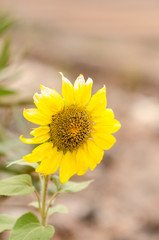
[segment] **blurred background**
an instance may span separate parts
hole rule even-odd
[[[159,129],[159,2],[155,0],[82,0],[78,1],[68,0],[34,0],[30,1],[20,0],[0,0],[0,179],[17,173],[32,172],[30,168],[15,166],[6,169],[6,163],[19,159],[30,151],[30,147],[20,142],[19,135],[23,134],[27,136],[29,130],[33,125],[24,120],[22,114],[23,108],[32,107],[32,95],[40,90],[40,84],[56,89],[61,92],[61,77],[58,72],[60,71],[73,82],[80,73],[84,74],[85,78],[90,77],[94,80],[93,94],[105,84],[107,88],[108,107],[113,108],[116,118],[121,122],[122,126],[119,132],[115,134],[117,141],[113,148],[106,152],[102,162],[93,172],[89,171],[82,177],[74,176],[72,180],[80,181],[91,179],[96,179],[87,190],[74,194],[60,196],[56,203],[65,203],[69,210],[69,215],[57,214],[50,219],[50,223],[54,225],[56,230],[53,240],[79,240],[84,239],[99,240],[155,240],[159,239]],[[0,197],[0,213],[8,213],[18,216],[29,211],[28,202],[34,200],[34,194],[29,196],[8,198]],[[0,235],[0,240],[7,240],[9,236],[7,232]]]

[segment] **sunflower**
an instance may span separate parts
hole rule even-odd
[[[84,175],[89,167],[92,171],[99,164],[103,157],[104,151],[110,149],[114,144],[116,140],[112,133],[116,132],[121,126],[119,122],[114,117],[113,110],[106,108],[106,90],[105,86],[98,91],[91,98],[91,91],[93,83],[92,79],[90,78],[85,82],[83,75],[79,75],[73,86],[69,80],[61,73],[62,79],[62,96],[54,90],[41,85],[41,94],[35,93],[33,99],[37,108],[24,109],[23,114],[26,119],[32,123],[40,125],[40,127],[33,129],[30,133],[34,138],[24,138],[20,136],[21,141],[28,144],[39,144],[31,153],[23,157],[24,160],[31,163],[38,162],[40,163],[36,170],[36,172],[46,175],[54,174],[59,168],[59,175],[61,183],[65,183],[75,174],[80,175]]]

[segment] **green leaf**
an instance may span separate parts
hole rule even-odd
[[[32,167],[35,169],[39,166],[38,165],[37,163],[31,163],[27,162],[22,159],[18,160],[12,162],[7,165],[7,167],[9,167],[15,164],[22,165],[23,166],[24,165]]]
[[[55,213],[60,213],[67,214],[68,213],[68,209],[63,205],[57,205],[54,207],[50,207],[48,213],[49,216]]]
[[[11,233],[10,240],[50,240],[54,233],[54,229],[53,226],[41,226],[39,221],[35,215],[31,213],[27,213],[20,217],[16,222]]]
[[[60,213],[67,214],[68,212],[67,206],[66,208],[64,205],[58,204],[60,205],[53,206],[55,207],[50,207],[48,213],[49,216],[55,213]],[[30,202],[29,205],[30,206],[37,208],[39,208],[39,205],[37,201],[32,201],[34,202]]]
[[[15,94],[16,92],[16,91],[4,88],[5,87],[0,87],[0,97],[8,95]]]
[[[9,40],[5,40],[3,45],[2,48],[0,55],[0,70],[1,70],[8,66],[9,65],[10,55],[10,42]]]
[[[29,194],[33,192],[34,192],[34,186],[32,185],[32,181],[30,175],[26,174],[22,174],[20,175],[14,176],[6,179],[0,180],[0,195],[8,196],[12,196],[25,195]]]
[[[0,232],[7,231],[7,230],[11,230],[13,227],[16,221],[16,218],[12,216],[4,215],[0,215]]]
[[[39,205],[37,201],[32,201],[34,202],[31,202],[27,205],[37,208],[39,208]]]
[[[55,176],[52,177],[55,184],[57,188],[57,191],[61,193],[66,193],[77,192],[82,190],[86,188],[93,180],[81,182],[77,183],[72,181],[69,181],[63,184],[60,183],[60,181],[59,177]]]

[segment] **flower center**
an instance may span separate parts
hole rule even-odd
[[[50,125],[50,130],[51,140],[56,147],[60,150],[64,151],[64,152],[68,151],[72,151],[76,149],[84,143],[91,135],[92,126],[92,122],[90,114],[88,113],[84,107],[80,107],[75,105],[71,105],[73,106],[64,107],[64,109],[60,112],[52,116],[52,121]]]

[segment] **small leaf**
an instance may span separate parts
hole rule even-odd
[[[8,89],[1,87],[0,88],[0,97],[8,95],[15,94],[16,92],[16,91]]]
[[[12,216],[4,215],[0,215],[0,232],[5,232],[3,231],[11,230],[13,227],[16,221],[16,218]]]
[[[7,165],[7,167],[9,167],[15,164],[22,165],[24,165],[32,167],[35,169],[39,166],[38,165],[37,163],[31,163],[27,162],[22,159],[18,160],[12,162]]]
[[[2,49],[0,55],[0,70],[1,70],[8,66],[9,65],[10,55],[10,42],[9,40],[5,40],[4,45],[3,43]]]
[[[57,205],[54,207],[50,207],[48,213],[49,216],[55,213],[60,213],[67,214],[68,213],[68,209],[63,205]]]
[[[56,186],[50,186],[52,187],[48,187],[48,194],[51,196],[57,192]]]
[[[55,176],[52,177],[54,182],[57,187],[57,191],[61,193],[66,193],[77,192],[82,190],[86,188],[93,180],[81,182],[77,183],[72,181],[69,181],[63,184],[60,183],[59,177]]]
[[[34,186],[32,185],[32,181],[30,175],[26,174],[22,174],[20,175],[14,176],[6,179],[0,180],[0,195],[8,196],[12,196],[25,195],[29,194],[33,192],[34,192]]]
[[[34,202],[31,202],[27,205],[37,208],[39,208],[39,205],[37,201],[32,201]]]
[[[10,240],[50,240],[54,233],[54,229],[53,226],[42,226],[39,221],[35,215],[31,213],[27,213],[20,217],[16,222],[11,233]]]

